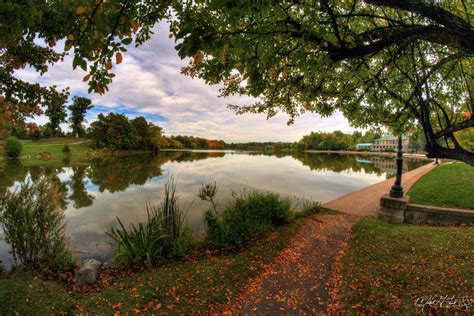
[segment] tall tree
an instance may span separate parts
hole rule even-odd
[[[82,124],[84,121],[86,112],[93,108],[92,102],[89,98],[81,97],[73,96],[73,102],[68,108],[71,112],[70,120],[71,126],[73,130],[73,134],[78,138],[80,135],[84,134],[84,128]]]
[[[53,94],[49,96],[45,103],[46,107],[45,114],[49,119],[49,124],[52,131],[51,137],[56,136],[60,134],[60,124],[67,122],[66,117],[67,119],[66,104],[69,94],[68,89],[64,89],[61,93]],[[54,90],[57,87],[51,87],[50,89]]]
[[[474,154],[463,149],[452,134],[474,126],[474,118],[460,117],[459,112],[473,112],[472,88],[474,44],[473,11],[467,0],[439,1],[413,0],[362,0],[266,1],[238,0],[178,1],[126,0],[78,2],[62,1],[7,1],[4,5],[10,13],[2,23],[1,42],[7,44],[0,58],[8,64],[7,76],[0,79],[11,99],[24,83],[14,78],[10,69],[32,65],[39,71],[45,71],[47,64],[59,60],[61,55],[50,52],[56,40],[64,39],[66,52],[74,48],[73,66],[89,71],[84,79],[95,92],[104,93],[113,78],[113,63],[120,64],[126,46],[135,39],[135,45],[141,45],[151,37],[153,27],[162,19],[170,20],[171,31],[178,43],[177,47],[180,57],[193,57],[191,65],[182,71],[186,74],[200,77],[211,83],[224,82],[223,95],[246,93],[260,100],[252,106],[236,108],[237,112],[261,112],[271,116],[280,111],[288,113],[291,122],[295,116],[308,111],[328,116],[336,110],[342,111],[354,126],[365,127],[372,124],[390,124],[397,133],[418,123],[423,127],[430,156],[459,159],[474,164]],[[451,105],[446,99],[441,103],[433,97],[441,94],[461,96],[466,100],[462,104],[457,97]],[[380,105],[374,101],[375,90],[383,91],[390,101]],[[396,78],[402,79],[404,89],[395,91],[390,87]],[[447,94],[437,84],[444,82],[447,87],[453,82],[459,82]],[[48,47],[38,47],[36,37],[46,40]],[[430,53],[423,58],[416,50],[417,46]],[[423,59],[424,63],[416,71],[412,66]]]

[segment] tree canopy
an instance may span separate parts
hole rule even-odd
[[[85,115],[87,111],[93,108],[92,102],[90,99],[83,97],[79,97],[75,96],[72,100],[74,102],[67,107],[71,112],[70,121],[73,133],[76,137],[83,136],[85,131],[82,125],[85,118]]]
[[[459,159],[474,165],[474,153],[465,149],[454,134],[473,127],[474,34],[472,5],[466,0],[437,1],[431,0],[330,0],[284,1],[218,0],[196,1],[116,0],[80,1],[76,0],[48,1],[7,1],[3,3],[1,33],[2,51],[0,56],[3,72],[0,78],[4,100],[16,105],[39,104],[47,91],[38,85],[30,84],[15,78],[14,70],[30,65],[40,72],[47,71],[47,65],[62,59],[62,52],[53,51],[59,40],[64,40],[64,50],[74,55],[73,66],[89,71],[84,78],[94,92],[104,93],[113,78],[113,64],[121,63],[126,46],[133,43],[140,45],[149,39],[157,22],[164,20],[169,22],[171,36],[175,36],[179,57],[192,57],[191,65],[182,70],[184,74],[203,78],[209,83],[223,83],[222,95],[245,94],[257,98],[256,104],[240,107],[232,106],[238,113],[249,112],[265,113],[270,117],[279,112],[288,113],[291,123],[295,117],[305,112],[311,112],[326,116],[341,110],[353,126],[387,125],[398,134],[417,125],[422,125],[429,156]],[[38,38],[44,40],[45,45],[38,45]]]

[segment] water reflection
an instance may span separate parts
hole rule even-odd
[[[350,171],[381,176],[385,175],[386,179],[393,177],[396,173],[396,161],[392,158],[373,156],[346,155],[342,154],[338,155],[332,154],[325,154],[297,153],[292,156],[301,162],[312,170],[319,171],[331,171],[341,173],[339,172]],[[418,159],[404,159],[403,164],[403,168],[405,171],[417,168],[422,162]]]
[[[219,189],[217,197],[223,205],[230,197],[232,191],[253,190],[266,190],[297,198],[311,198],[318,201],[325,202],[383,180],[393,175],[396,166],[393,158],[369,157],[350,155],[334,155],[307,153],[301,153],[291,156],[285,155],[247,154],[231,152],[193,152],[178,151],[161,153],[157,156],[141,155],[95,159],[85,164],[66,164],[59,166],[43,166],[25,167],[18,161],[9,160],[0,165],[0,194],[4,194],[5,190],[13,189],[18,182],[27,180],[36,181],[42,176],[51,176],[60,187],[62,202],[66,207],[67,232],[72,245],[81,257],[94,257],[107,258],[110,254],[105,232],[115,225],[117,216],[127,223],[145,220],[145,203],[148,199],[155,203],[159,203],[163,193],[162,184],[167,174],[173,174],[177,179],[181,205],[185,209],[190,208],[187,219],[190,226],[198,230],[203,228],[202,213],[210,205],[197,199],[197,193],[202,183],[210,180],[217,182]],[[0,260],[9,266],[8,246],[0,240]],[[406,158],[404,165],[406,171],[420,166],[423,162]]]

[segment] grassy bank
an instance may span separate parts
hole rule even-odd
[[[474,227],[423,227],[411,225],[390,224],[374,219],[362,219],[353,228],[353,237],[343,260],[342,279],[340,298],[344,310],[358,311],[404,315],[415,314],[414,300],[424,295],[442,295],[455,296],[459,298],[471,294],[474,287],[474,280],[472,276],[472,262],[474,262]]]
[[[102,314],[112,314],[118,311],[122,312],[185,313],[211,310],[219,307],[236,297],[239,291],[249,280],[257,275],[262,267],[273,259],[289,242],[291,237],[299,230],[305,219],[298,218],[286,225],[278,228],[258,240],[250,246],[238,252],[226,252],[216,255],[202,251],[198,254],[192,255],[185,260],[161,266],[153,269],[122,276],[115,280],[113,285],[100,292],[89,294],[69,292],[56,282],[45,280],[33,274],[21,273],[0,279],[0,315],[20,313],[24,315],[37,314],[57,314],[61,312],[86,312]]]
[[[72,162],[78,162],[86,160],[92,151],[89,147],[89,142],[84,139],[69,137],[62,137],[60,138],[56,138],[42,139],[37,141],[27,140],[22,141],[23,149],[21,155],[21,159],[24,165],[33,165],[41,163],[53,164],[62,163],[65,158],[66,158],[63,152],[64,145],[68,145],[70,149],[69,160]],[[0,147],[0,156],[3,156],[3,147]]]
[[[67,137],[59,137],[57,138],[42,139],[37,141],[27,140],[21,141],[23,145],[22,153],[20,158],[23,166],[33,166],[37,165],[46,166],[63,166],[66,161],[69,165],[85,163],[92,158],[114,156],[122,156],[135,155],[144,153],[144,151],[131,150],[123,151],[114,151],[114,152],[104,149],[90,149],[90,140],[81,138]],[[65,155],[63,152],[64,145],[68,145],[70,149],[69,155]],[[3,147],[0,146],[0,159],[8,159],[4,157]]]
[[[419,180],[411,189],[408,193],[410,197],[410,202],[417,204],[429,205],[443,207],[474,209],[474,195],[472,194],[474,186],[474,168],[464,163],[451,163],[438,166]]]

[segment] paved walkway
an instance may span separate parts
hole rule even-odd
[[[394,183],[395,178],[392,178],[373,185],[346,195],[339,198],[323,204],[323,207],[342,212],[359,216],[376,216],[380,205],[380,199],[383,195],[387,194]],[[433,162],[403,174],[402,177],[402,185],[406,194],[413,185],[424,175],[436,166],[434,162]]]

